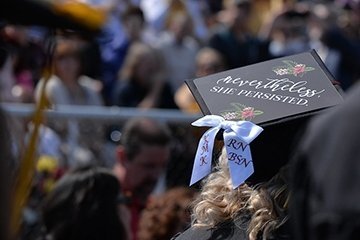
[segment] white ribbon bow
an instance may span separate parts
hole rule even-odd
[[[190,185],[194,184],[206,176],[211,172],[212,159],[212,155],[215,137],[220,129],[224,130],[223,134],[224,142],[226,149],[230,173],[232,184],[234,189],[244,182],[247,178],[251,176],[254,171],[249,144],[264,130],[259,126],[249,121],[226,121],[223,117],[215,115],[207,115],[192,123],[193,126],[204,127],[212,127],[204,133],[199,142],[195,158]]]

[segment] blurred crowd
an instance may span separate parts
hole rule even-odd
[[[213,72],[242,66],[277,57],[315,49],[321,57],[330,71],[345,90],[357,80],[359,75],[357,62],[359,51],[359,11],[357,1],[295,1],[291,0],[275,1],[205,1],[156,0],[150,1],[87,1],[96,8],[106,9],[108,18],[100,33],[91,36],[77,32],[65,31],[58,36],[54,57],[54,76],[46,91],[46,96],[52,105],[63,104],[110,105],[144,108],[180,108],[181,102],[176,101],[174,97],[186,78],[200,77]],[[35,102],[47,53],[45,39],[49,33],[47,28],[12,25],[3,20],[1,28],[1,70],[2,78],[8,79],[2,88],[3,101]],[[220,55],[221,62],[202,62],[199,56],[203,48],[210,48]],[[52,89],[59,86],[65,87],[60,93],[53,93]]]
[[[37,103],[44,95],[47,108],[54,109],[62,105],[113,106],[143,109],[176,109],[189,113],[200,113],[199,107],[183,80],[202,77],[218,72],[259,62],[315,49],[337,82],[345,92],[360,80],[360,2],[355,0],[316,0],[310,1],[276,0],[84,0],[88,4],[107,13],[107,20],[100,32],[93,34],[63,29],[56,32],[40,26],[14,25],[5,21],[0,22],[0,102]],[[71,120],[45,119],[41,126],[37,152],[36,173],[30,198],[23,215],[24,220],[21,239],[38,239],[45,235],[45,239],[167,239],[184,230],[190,223],[189,205],[196,196],[195,189],[181,188],[188,185],[193,159],[200,133],[188,126],[166,125],[146,118],[131,120],[125,124],[103,126],[90,119],[78,121]],[[15,169],[33,126],[27,118],[20,121],[7,121],[12,130],[12,150]],[[109,238],[96,238],[96,233],[91,234],[92,224],[108,234]],[[88,235],[76,235],[73,226],[78,226]],[[119,216],[111,216],[120,203]],[[51,76],[42,74],[51,71]],[[70,180],[60,180],[65,176]],[[111,232],[115,227],[119,232]],[[108,207],[103,209],[104,202]]]

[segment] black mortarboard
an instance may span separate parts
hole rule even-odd
[[[98,33],[101,29],[105,22],[106,18],[105,14],[99,10],[94,8],[87,4],[77,1],[57,1],[35,0],[2,0],[0,3],[0,18],[1,24],[7,23],[23,25],[35,25],[60,29],[70,29],[90,33]]]
[[[286,164],[290,158],[294,148],[294,141],[310,117],[324,109],[338,104],[344,101],[332,82],[333,78],[315,51],[308,52],[275,59],[243,67],[222,72],[204,77],[185,81],[199,104],[202,111],[205,115],[218,115],[228,120],[248,120],[264,128],[263,132],[250,144],[255,173],[247,180],[253,183],[264,181],[275,175],[279,168]]]

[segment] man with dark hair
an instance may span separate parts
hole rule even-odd
[[[170,145],[171,137],[170,130],[164,125],[152,119],[146,118],[135,118],[128,121],[123,128],[120,145],[117,150],[117,160],[114,167],[114,172],[121,184],[124,195],[130,198],[129,207],[131,218],[131,225],[132,239],[137,239],[136,235],[140,213],[145,206],[148,197],[154,189],[157,182],[160,176],[165,170],[170,154]]]

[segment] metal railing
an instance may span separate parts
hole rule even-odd
[[[101,106],[86,106],[64,105],[59,105],[54,109],[44,111],[47,118],[68,119],[88,119],[97,120],[105,122],[115,122],[120,123],[124,122],[130,118],[143,116],[144,117],[150,117],[171,124],[188,124],[202,116],[201,114],[188,114],[179,110],[161,109],[154,109],[144,110],[136,108],[130,108],[113,106],[109,107]],[[31,117],[35,109],[35,104],[5,103],[1,103],[0,106],[5,112],[15,117],[26,118]]]

